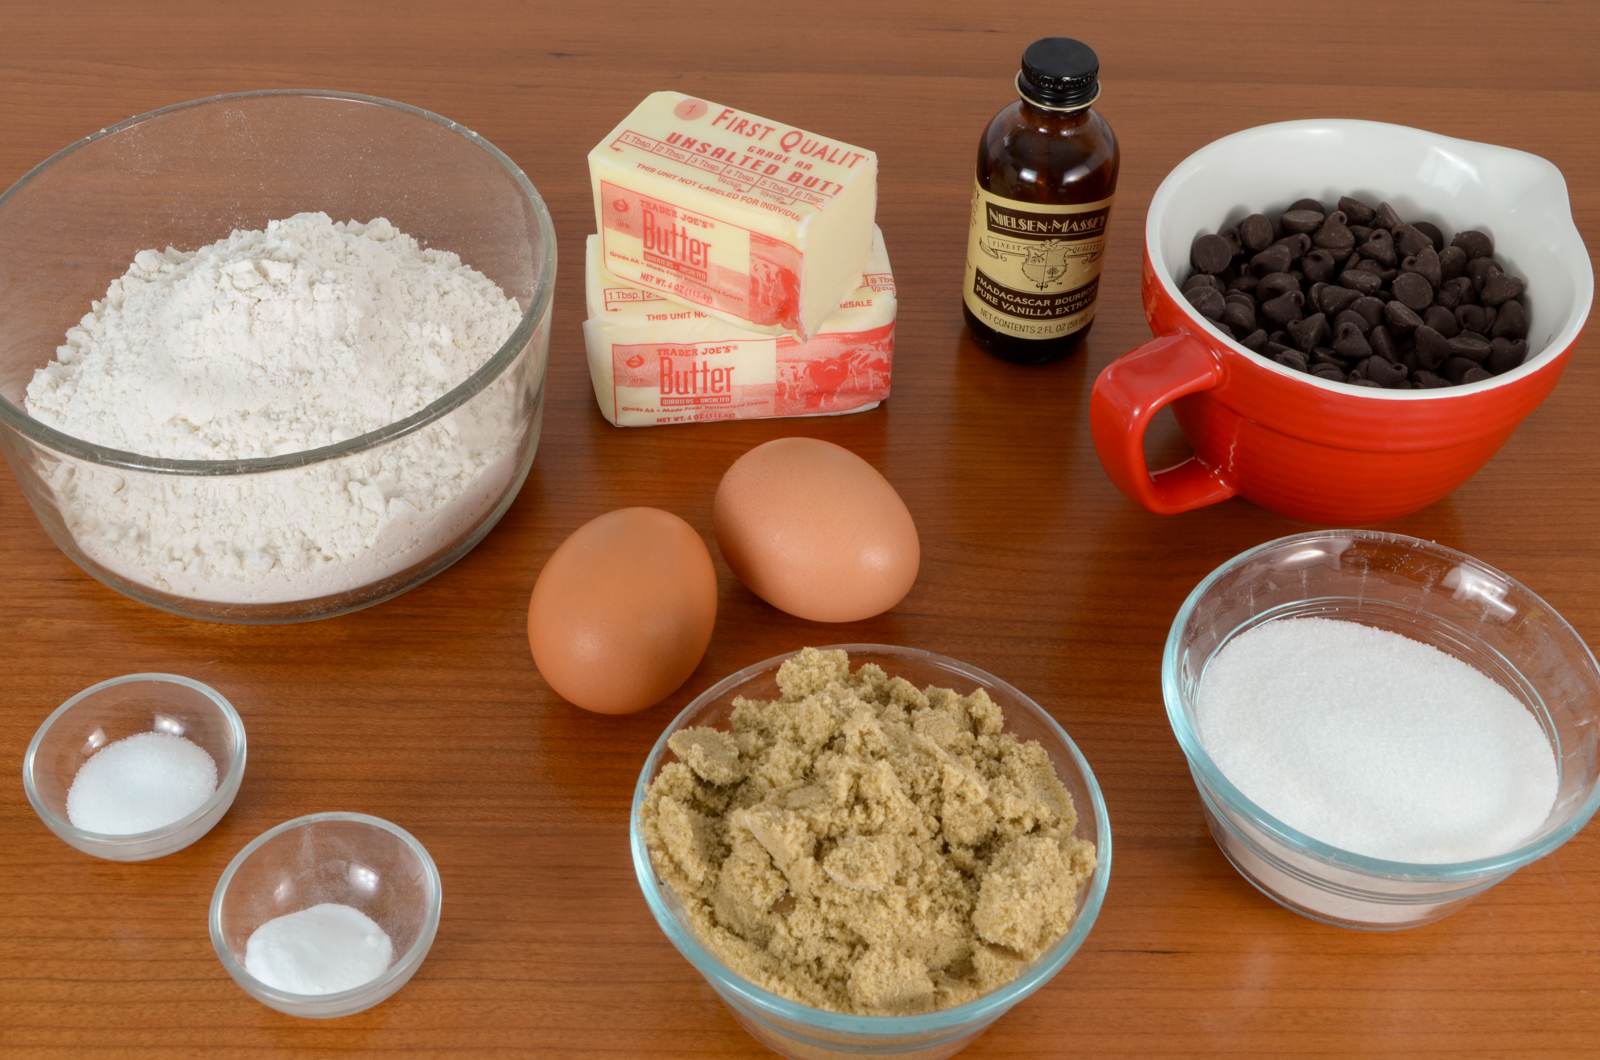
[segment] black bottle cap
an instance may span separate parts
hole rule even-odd
[[[1099,91],[1097,54],[1088,45],[1071,38],[1051,37],[1034,41],[1023,53],[1018,81],[1019,91],[1031,101],[1050,108],[1071,108],[1085,106],[1094,101]]]

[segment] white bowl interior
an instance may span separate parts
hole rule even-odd
[[[1553,163],[1533,154],[1390,124],[1315,118],[1250,128],[1215,141],[1181,161],[1157,189],[1146,218],[1146,243],[1151,259],[1172,297],[1185,304],[1177,284],[1189,274],[1191,242],[1199,235],[1230,226],[1251,213],[1280,211],[1300,197],[1313,197],[1329,203],[1351,193],[1374,205],[1388,200],[1407,221],[1431,221],[1449,237],[1472,227],[1489,233],[1501,262],[1526,281],[1530,324],[1528,361],[1515,370],[1471,387],[1486,388],[1531,374],[1570,344],[1587,317],[1594,292],[1589,257],[1573,221],[1565,181]],[[1373,393],[1406,396],[1439,392],[1384,391]],[[1193,313],[1214,334],[1231,343],[1227,336]],[[1324,383],[1272,364],[1302,380]]]

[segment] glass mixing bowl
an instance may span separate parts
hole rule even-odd
[[[1236,869],[1267,896],[1303,916],[1345,927],[1392,931],[1441,919],[1523,866],[1553,851],[1582,829],[1600,803],[1600,669],[1584,641],[1545,601],[1508,575],[1456,550],[1404,535],[1362,530],[1329,530],[1287,536],[1242,553],[1205,577],[1179,609],[1166,644],[1161,681],[1169,721],[1189,764],[1214,839]],[[1551,741],[1559,773],[1558,797],[1544,825],[1516,849],[1474,861],[1444,864],[1412,864],[1367,857],[1327,845],[1281,822],[1250,800],[1221,773],[1199,739],[1194,713],[1196,693],[1209,661],[1235,636],[1268,621],[1311,616],[1353,621],[1404,635],[1462,660],[1497,681],[1535,716]]]
[[[1039,704],[1006,682],[974,666],[920,649],[855,643],[827,647],[849,652],[852,669],[869,662],[918,686],[948,687],[963,693],[982,687],[1003,711],[1006,730],[1025,740],[1038,740],[1046,749],[1078,812],[1077,834],[1096,842],[1097,866],[1078,896],[1077,913],[1069,932],[1013,981],[967,1004],[922,1014],[896,1017],[849,1015],[817,1009],[771,993],[737,974],[701,945],[673,893],[656,877],[639,820],[648,786],[672,756],[666,742],[680,729],[695,726],[726,727],[737,697],[777,698],[776,670],[792,653],[759,662],[722,680],[696,698],[664,731],[647,758],[635,789],[630,820],[630,845],[637,878],[650,910],[668,939],[707,981],[749,1033],[782,1056],[807,1059],[843,1056],[891,1056],[914,1060],[936,1060],[956,1054],[997,1019],[1055,977],[1078,950],[1092,928],[1103,903],[1111,869],[1112,839],[1106,805],[1088,762],[1064,730]]]
[[[195,618],[239,622],[284,622],[331,616],[395,596],[446,568],[482,539],[512,502],[533,461],[540,429],[556,254],[552,220],[539,194],[514,162],[474,132],[439,116],[395,101],[335,92],[286,90],[226,95],[182,103],[126,120],[70,145],[29,172],[0,197],[0,446],[26,498],[52,542],[92,576],[135,599]],[[498,284],[524,311],[516,327],[472,375],[422,409],[380,429],[321,448],[264,458],[221,461],[161,459],[103,447],[57,432],[26,414],[23,397],[33,373],[51,360],[64,337],[143,248],[201,248],[231,233],[305,211],[322,211],[337,220],[385,218],[426,246],[451,252]],[[419,463],[441,470],[421,506],[394,499],[396,470]],[[318,524],[338,527],[345,546],[329,552],[297,515],[308,503],[332,512]],[[226,533],[219,514],[252,511],[250,528]],[[294,538],[293,551],[273,544]]]

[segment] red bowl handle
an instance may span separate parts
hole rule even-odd
[[[1145,434],[1152,416],[1181,397],[1217,387],[1223,381],[1223,369],[1217,357],[1200,341],[1186,332],[1154,339],[1114,361],[1101,372],[1093,388],[1090,405],[1091,428],[1098,455],[1109,477],[1126,495],[1157,514],[1174,514],[1227,500],[1238,492],[1226,473],[1192,455],[1176,465],[1151,473],[1144,452]]]

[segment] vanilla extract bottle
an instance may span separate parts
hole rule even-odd
[[[1025,49],[1016,82],[1019,98],[1001,110],[986,127],[978,150],[963,290],[963,311],[970,333],[979,345],[1000,358],[1025,363],[1040,363],[1060,358],[1079,348],[1093,320],[1109,217],[1118,177],[1119,151],[1111,126],[1092,108],[1099,95],[1099,60],[1090,46],[1069,38],[1044,38]]]

